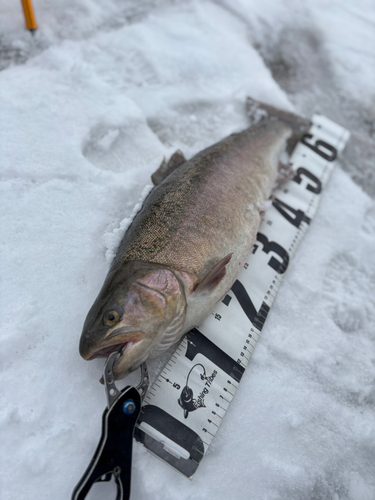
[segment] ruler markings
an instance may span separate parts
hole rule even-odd
[[[220,399],[221,398],[227,402],[230,403],[230,401],[225,398],[223,397],[225,396],[220,395]]]

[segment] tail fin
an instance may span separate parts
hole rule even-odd
[[[255,125],[265,118],[279,120],[288,124],[293,129],[293,135],[287,140],[287,151],[290,155],[296,144],[301,138],[308,131],[311,126],[311,121],[307,119],[294,114],[288,111],[283,110],[261,102],[248,97],[247,99],[246,106],[247,113],[250,119],[250,126]]]

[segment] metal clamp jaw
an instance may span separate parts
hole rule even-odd
[[[108,405],[103,414],[102,421],[102,434],[94,455],[86,471],[73,492],[72,500],[84,500],[92,486],[96,482],[109,481],[113,474],[117,487],[117,493],[116,500],[127,500],[130,495],[132,449],[134,429],[141,409],[142,400],[147,390],[149,381],[146,363],[141,364],[141,382],[136,388],[128,386],[120,391],[115,385],[113,373],[113,369],[118,353],[114,352],[109,357],[104,368],[104,381],[107,395]]]

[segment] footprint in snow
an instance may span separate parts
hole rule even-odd
[[[91,129],[89,136],[83,147],[83,154],[94,165],[99,168],[116,172],[123,172],[133,168],[139,169],[146,166],[150,168],[150,175],[160,163],[162,157],[161,146],[158,140],[145,122],[141,121],[121,127],[105,124],[98,124]]]
[[[375,277],[375,272],[368,263],[359,263],[352,255],[345,253],[341,253],[331,260],[323,285],[324,294],[328,309],[333,320],[340,329],[345,332],[356,332],[365,326],[367,319],[370,314],[370,309],[375,310],[375,303],[371,292]]]
[[[102,125],[98,125],[91,130],[89,139],[84,146],[83,151],[84,156],[92,163],[98,167],[109,170],[118,171],[124,166],[120,156],[118,158],[117,151],[118,147],[117,144],[120,138],[121,132],[119,128],[113,128]]]

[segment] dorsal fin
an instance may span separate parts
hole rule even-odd
[[[184,163],[187,162],[183,154],[180,150],[177,150],[171,157],[167,163],[164,159],[157,171],[152,174],[151,178],[154,185],[158,185],[176,169]]]
[[[233,253],[230,253],[214,266],[199,284],[195,287],[194,293],[209,293],[212,289],[216,287],[224,277],[226,273],[226,266],[232,258]]]

